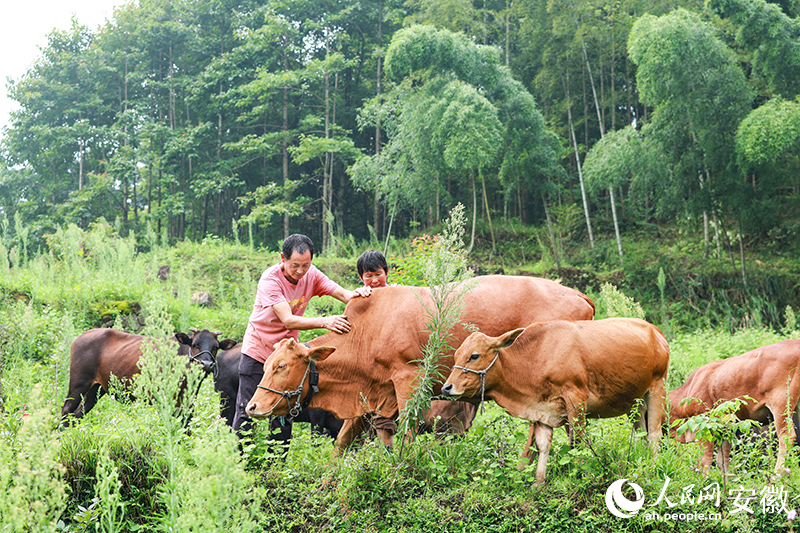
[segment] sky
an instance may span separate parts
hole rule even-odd
[[[78,22],[94,30],[106,20],[111,18],[115,6],[128,3],[124,0],[5,0],[0,11],[0,51],[0,84],[2,91],[0,102],[0,130],[8,124],[9,112],[16,108],[15,103],[7,97],[6,79],[10,77],[17,79],[23,75],[40,54],[40,48],[47,44],[47,34],[56,28],[62,30],[70,28],[72,15],[77,16]]]

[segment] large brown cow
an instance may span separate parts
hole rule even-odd
[[[314,394],[309,406],[328,410],[339,418],[348,419],[371,413],[390,418],[396,417],[411,394],[412,383],[417,375],[418,365],[409,363],[420,359],[422,347],[428,341],[426,307],[432,308],[430,290],[420,287],[392,286],[375,290],[370,298],[354,298],[346,307],[345,314],[352,325],[351,331],[344,335],[329,333],[303,344],[283,340],[265,365],[265,374],[260,386],[248,405],[246,413],[255,418],[287,414],[292,406],[280,394],[268,390],[291,391],[297,389],[311,360],[319,361],[319,393]],[[485,276],[469,281],[475,285],[465,296],[462,323],[452,329],[453,343],[457,344],[469,334],[463,323],[469,323],[490,334],[497,335],[515,326],[523,326],[534,321],[555,319],[590,320],[594,313],[594,306],[590,299],[581,293],[552,281],[539,278],[507,276]],[[337,442],[340,450],[348,447],[354,435],[343,430]],[[440,360],[445,372],[453,363],[452,354]],[[386,432],[378,432],[385,445],[392,445],[392,435]],[[305,381],[303,399],[309,389]]]
[[[469,336],[455,352],[455,365],[442,389],[442,395],[479,401],[484,397],[494,400],[511,415],[531,422],[531,432],[523,455],[532,462],[533,454],[530,448],[535,440],[539,455],[536,471],[537,484],[544,482],[547,460],[552,443],[553,429],[568,422],[573,429],[582,430],[584,417],[608,418],[628,414],[638,399],[643,399],[649,438],[654,451],[658,448],[665,414],[664,379],[668,368],[669,346],[658,328],[642,320],[621,318],[611,318],[597,321],[556,321],[534,324],[493,338],[477,331]]]
[[[87,330],[72,342],[70,357],[70,377],[67,397],[62,407],[62,419],[70,415],[80,418],[93,408],[98,398],[108,391],[110,378],[112,374],[124,383],[140,372],[138,363],[142,354],[141,345],[148,337],[105,328]],[[206,373],[215,373],[217,369],[216,355],[218,350],[231,348],[237,343],[232,339],[218,340],[219,332],[211,332],[206,329],[198,331],[192,327],[191,334],[177,333],[174,338],[178,343],[176,350],[179,355],[187,355],[189,360],[201,364]]]
[[[711,362],[697,369],[690,375],[685,384],[669,393],[671,408],[671,421],[702,414],[722,402],[748,396],[753,399],[744,401],[737,413],[740,420],[754,420],[764,424],[774,419],[779,445],[775,473],[781,469],[788,448],[787,443],[795,440],[796,431],[792,423],[787,423],[787,419],[800,411],[798,404],[800,397],[800,376],[797,371],[800,366],[800,340],[787,340],[756,349],[737,356]],[[728,472],[730,442],[722,442],[718,465],[724,474]],[[702,463],[705,473],[710,468],[714,453],[713,443],[706,443]],[[688,430],[681,440],[692,441],[695,435]],[[702,404],[688,399],[698,399]]]

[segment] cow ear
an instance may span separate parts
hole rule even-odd
[[[174,336],[179,343],[182,344],[191,346],[192,342],[191,338],[186,334],[182,332],[177,332]]]
[[[224,340],[219,342],[219,348],[222,350],[228,350],[234,347],[237,343],[235,340],[230,339],[226,339]]]
[[[512,345],[515,340],[524,332],[524,328],[519,328],[508,332],[498,337],[494,347],[497,349],[501,349],[506,348]]]
[[[313,349],[309,352],[308,357],[312,360],[317,362],[325,360],[329,356],[337,349],[333,347],[322,346]]]

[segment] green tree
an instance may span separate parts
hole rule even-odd
[[[753,94],[731,50],[715,35],[712,27],[697,15],[681,8],[659,18],[645,14],[633,25],[628,44],[629,54],[638,67],[637,82],[642,101],[654,108],[650,130],[653,137],[661,146],[673,168],[671,190],[678,205],[684,205],[688,215],[703,214],[704,228],[708,228],[708,213],[719,212],[737,216],[733,207],[736,196],[738,173],[734,166],[734,136],[739,123],[748,112]],[[709,241],[706,229],[706,246]]]
[[[739,207],[746,214],[744,218],[751,229],[764,231],[781,224],[781,220],[791,213],[796,214],[796,198],[800,190],[800,116],[800,104],[776,98],[755,109],[741,123],[736,134],[736,152],[739,165],[748,177],[743,184],[743,201]]]
[[[503,160],[515,160],[516,154],[513,150],[529,149],[540,143],[544,132],[544,123],[532,97],[502,64],[496,49],[476,45],[461,35],[427,26],[412,26],[395,34],[386,56],[386,74],[397,86],[388,97],[394,114],[395,127],[389,132],[389,139],[382,161],[392,168],[389,174],[403,178],[407,185],[398,189],[408,192],[427,190],[433,194],[406,196],[408,202],[434,202],[438,213],[440,194],[448,189],[449,179],[455,170],[458,179],[470,182],[473,199],[473,229],[477,213],[477,194],[474,178],[480,178],[486,214],[491,217],[485,178],[489,175],[497,176]],[[362,169],[376,169],[376,164],[361,161],[354,175],[363,175]],[[425,185],[413,185],[414,181]]]
[[[800,24],[785,13],[778,4],[759,0],[708,0],[707,5],[721,16],[729,19],[735,24],[735,41],[749,53],[754,77],[758,79],[761,85],[772,94],[777,94],[789,99],[800,94]]]

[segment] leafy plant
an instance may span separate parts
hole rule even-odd
[[[451,338],[450,331],[458,322],[463,310],[463,297],[471,288],[470,283],[463,283],[472,274],[466,267],[466,255],[463,244],[464,226],[466,222],[463,205],[459,204],[451,211],[449,219],[445,222],[443,231],[431,253],[425,256],[423,263],[424,279],[429,286],[432,299],[432,307],[425,305],[429,338],[423,349],[418,376],[413,385],[412,394],[400,415],[399,434],[405,434],[409,431],[415,432],[423,416],[423,411],[429,409],[435,383],[444,379],[439,361]]]

